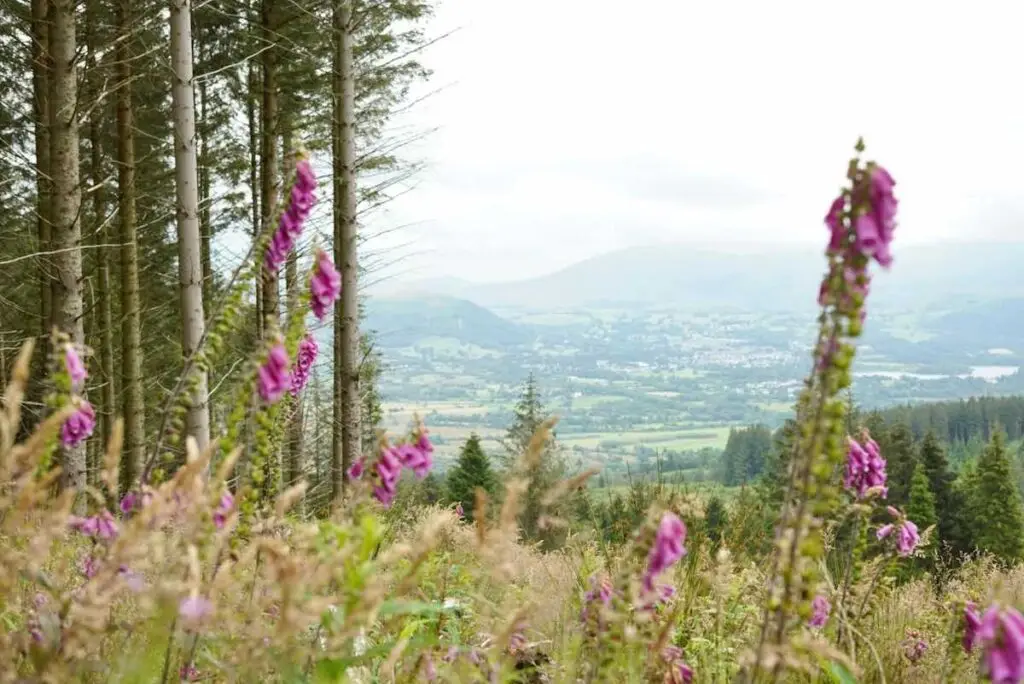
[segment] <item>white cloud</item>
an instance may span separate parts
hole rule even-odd
[[[897,247],[945,239],[1024,237],[1024,125],[1024,94],[1014,85],[1024,62],[1024,44],[1016,35],[1024,17],[1024,7],[1013,2],[935,3],[785,1],[701,2],[682,0],[444,0],[430,29],[437,32],[461,28],[424,56],[436,74],[429,87],[451,85],[416,109],[410,119],[422,128],[442,127],[411,151],[429,164],[416,189],[395,202],[373,227],[420,222],[416,227],[381,240],[374,247],[411,241],[420,255],[403,263],[407,276],[453,275],[488,281],[534,275],[616,247],[660,241],[822,241],[821,217],[840,183],[856,136],[865,135],[869,154],[893,171],[902,203]]]

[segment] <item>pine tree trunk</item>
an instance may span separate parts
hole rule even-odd
[[[98,246],[95,253],[97,274],[96,309],[93,319],[95,329],[93,333],[98,342],[100,365],[100,405],[97,412],[100,419],[100,432],[96,454],[102,453],[111,436],[115,408],[115,388],[113,370],[113,341],[110,278],[110,255],[108,251],[107,202],[102,163],[103,151],[101,117],[103,109],[98,107],[92,111],[89,124],[89,132],[91,153],[90,162],[90,175],[93,188],[93,215],[96,222],[95,241]],[[99,97],[101,80],[96,59],[96,18],[101,9],[97,0],[89,0],[86,11],[87,77],[92,98]],[[95,486],[99,470],[99,462],[89,464],[89,483]]]
[[[120,38],[116,52],[118,94],[117,101],[118,218],[120,241],[121,309],[121,371],[122,409],[124,420],[124,448],[121,466],[121,484],[123,491],[129,489],[140,474],[145,448],[145,401],[142,384],[141,308],[139,286],[135,172],[134,113],[131,82],[132,78],[130,39],[134,22],[132,0],[119,0],[117,6],[117,34]]]
[[[51,247],[51,176],[49,126],[49,75],[50,69],[48,17],[49,0],[32,0],[32,45],[33,105],[36,179],[37,249],[40,253],[49,251]],[[40,343],[36,345],[30,397],[36,402],[41,403],[47,371],[48,346],[47,342],[52,326],[52,295],[53,287],[49,257],[41,256],[37,261],[39,281],[39,321]]]
[[[198,157],[200,224],[202,244],[203,300],[207,303],[211,302],[213,297],[212,249],[211,201],[209,145],[210,125],[207,118],[208,100],[208,91],[207,80],[201,78],[198,83],[199,105],[198,140],[199,144]],[[207,46],[200,36],[197,40],[201,64]]]
[[[262,113],[261,120],[261,199],[260,204],[262,229],[266,230],[271,226],[277,207],[277,175],[279,164],[277,152],[278,116],[277,50],[273,46],[276,36],[274,0],[262,0],[260,8],[261,24]],[[279,273],[273,273],[261,268],[263,274],[262,307],[263,338],[269,337],[268,333],[279,325],[280,314],[279,293]],[[256,254],[261,261],[264,254]]]
[[[191,30],[191,0],[172,0],[170,16],[170,43],[172,74],[172,114],[174,134],[175,174],[179,260],[178,264],[183,336],[183,353],[187,361],[193,359],[199,349],[205,330],[201,244],[198,215],[198,186]],[[197,380],[185,419],[188,434],[194,437],[200,450],[205,450],[210,441],[207,378],[206,370],[197,362],[193,371]]]
[[[247,73],[248,78],[247,119],[249,137],[250,173],[249,183],[252,202],[252,234],[254,240],[258,240],[261,233],[261,210],[260,206],[258,150],[259,144],[258,116],[256,96],[259,86],[258,70],[254,60],[250,60]],[[256,263],[255,294],[256,324],[257,337],[262,338],[263,327],[262,306],[262,270],[260,266],[263,254],[255,254]]]
[[[334,423],[332,438],[332,484],[333,506],[338,507],[344,499],[347,469],[361,454],[360,403],[358,357],[358,304],[354,116],[354,80],[351,26],[352,22],[352,0],[336,0],[333,10],[333,25],[335,36],[333,99],[334,106],[332,140],[333,168],[335,261],[341,271],[342,281],[341,302],[335,307],[334,336]]]
[[[303,422],[303,393],[299,393],[291,402],[292,408],[288,427],[287,466],[285,470],[285,487],[296,485],[304,475],[305,467],[302,438]],[[296,315],[300,306],[299,297],[298,259],[297,248],[292,250],[287,259],[285,279],[286,285],[288,318]],[[282,151],[284,156],[283,177],[286,181],[294,176],[295,162],[292,122],[287,103],[281,118],[282,138]],[[305,514],[304,502],[300,502],[297,511],[300,516]]]
[[[53,261],[57,283],[53,305],[55,325],[78,345],[84,344],[83,303],[81,289],[82,277],[81,228],[81,196],[79,166],[78,94],[77,90],[75,5],[73,0],[52,0],[49,41],[52,61],[50,100],[51,118],[50,136],[53,189],[52,198],[53,224],[52,229]],[[85,444],[62,450],[61,488],[82,491],[86,483]],[[74,507],[77,514],[85,511],[86,497],[78,496]]]

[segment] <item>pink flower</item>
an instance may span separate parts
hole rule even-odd
[[[685,555],[686,551],[684,545],[686,534],[686,526],[673,512],[665,512],[659,525],[654,542],[648,557],[648,566],[644,574],[643,581],[644,586],[647,591],[653,591],[655,577],[671,566]]]
[[[191,682],[198,681],[201,675],[199,671],[193,663],[189,662],[181,666],[179,672],[179,680],[185,682]]]
[[[373,493],[380,503],[386,507],[390,506],[395,496],[397,483],[402,467],[398,447],[384,447],[381,451],[375,466],[378,484],[374,488]]]
[[[966,602],[964,609],[964,631],[962,639],[962,645],[965,652],[971,653],[978,641],[978,634],[981,624],[981,619],[975,609],[975,604],[971,602]]]
[[[829,618],[831,607],[829,600],[824,595],[817,595],[812,602],[812,614],[808,623],[811,627],[820,628],[826,624]]]
[[[72,344],[67,344],[65,347],[65,367],[71,381],[72,388],[77,388],[81,386],[88,374],[84,365]]]
[[[828,248],[828,252],[840,252],[843,248],[846,236],[845,227],[842,222],[842,216],[845,206],[845,196],[840,194],[833,202],[825,218],[825,222],[830,231],[830,240]]]
[[[79,563],[79,570],[85,578],[90,579],[96,575],[99,569],[99,565],[95,558],[91,555],[84,556]]]
[[[916,630],[907,630],[906,637],[903,642],[903,648],[904,654],[910,663],[915,664],[923,657],[928,648],[928,644]]]
[[[179,615],[184,622],[194,624],[201,621],[212,612],[213,607],[211,602],[206,598],[196,595],[191,595],[181,600],[179,607]]]
[[[264,265],[269,272],[276,273],[287,258],[302,232],[303,225],[310,213],[315,200],[316,179],[308,160],[302,159],[297,162],[295,182],[291,190],[290,202],[286,210],[282,213],[278,227],[271,239],[266,252]]]
[[[460,519],[464,518],[464,509],[461,502],[455,506],[454,512]]]
[[[897,539],[897,546],[898,554],[903,557],[911,555],[916,548],[919,542],[919,538],[918,529],[915,523],[909,520],[904,520],[899,529],[899,533]]]
[[[350,467],[347,474],[350,480],[359,480],[363,473],[365,465],[365,458],[361,457],[354,462]]]
[[[877,539],[880,540],[884,539],[890,535],[895,528],[894,524],[890,523],[882,526],[877,530],[876,535]]]
[[[869,180],[870,186],[868,191],[870,208],[867,212],[854,219],[855,238],[855,248],[867,257],[872,257],[883,267],[889,267],[892,262],[890,247],[895,227],[895,219],[898,203],[892,192],[895,182],[887,171],[878,165],[871,169]]]
[[[1002,609],[996,604],[992,604],[981,618],[975,637],[975,643],[983,647],[982,671],[993,683],[1017,683],[1024,679],[1024,617],[1012,607]]]
[[[664,661],[669,664],[670,668],[668,672],[665,676],[665,682],[673,684],[691,684],[693,676],[693,670],[684,662],[682,649],[674,645],[668,645],[663,648],[661,656]]]
[[[63,445],[68,448],[76,447],[92,435],[95,427],[95,411],[88,401],[82,400],[77,409],[64,423],[62,427],[61,437]]]
[[[519,621],[514,626],[509,638],[508,648],[509,652],[513,654],[524,649],[527,643],[525,635],[526,624],[525,621]]]
[[[86,536],[107,540],[113,539],[117,536],[118,532],[117,522],[109,511],[105,510],[98,515],[84,518],[72,517],[69,522],[70,527],[75,530]]]
[[[316,263],[310,284],[311,307],[316,317],[322,321],[330,308],[340,295],[342,285],[341,278],[332,261],[325,251],[319,250],[316,257]]]
[[[287,353],[283,345],[277,344],[271,350],[266,361],[258,372],[258,389],[261,399],[268,404],[272,404],[278,401],[291,384],[291,379],[287,370],[289,363]]]
[[[290,391],[293,396],[297,396],[307,383],[311,370],[313,364],[318,354],[318,346],[315,340],[311,334],[307,334],[299,343],[296,361],[291,373]]]
[[[432,464],[430,453],[421,449],[417,445],[407,444],[402,444],[397,447],[398,451],[398,456],[403,466],[414,471],[417,477],[421,479],[426,476]]]
[[[137,494],[133,492],[129,492],[124,496],[120,502],[119,507],[122,513],[126,515],[135,509],[139,502]]]
[[[871,489],[880,488],[881,496],[886,496],[887,492],[885,485],[887,477],[885,459],[881,456],[879,447],[875,441],[869,438],[862,445],[852,438],[848,438],[848,450],[844,486],[859,498],[863,498]]]
[[[216,508],[213,515],[213,521],[215,526],[218,530],[223,528],[234,506],[234,497],[229,491],[225,491],[222,495]]]

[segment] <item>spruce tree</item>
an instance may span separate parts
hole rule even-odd
[[[917,464],[911,482],[908,504],[906,510],[907,517],[916,524],[920,531],[937,524],[936,498],[932,491],[925,469],[922,464]]]
[[[971,528],[976,545],[979,550],[990,553],[1003,562],[1010,563],[1020,560],[1024,555],[1024,515],[1019,491],[1013,481],[1009,454],[1005,442],[1005,437],[1001,430],[996,430],[978,461],[970,496],[970,506]]]
[[[889,490],[887,499],[893,506],[902,507],[908,504],[911,482],[917,462],[913,441],[913,435],[907,423],[900,422],[890,426],[886,432],[885,440],[879,442],[883,456],[887,461],[887,469]]]
[[[721,542],[725,530],[728,524],[728,514],[725,506],[721,498],[717,495],[711,497],[708,501],[705,509],[704,520],[705,531],[713,549],[717,549]]]
[[[476,434],[471,434],[460,452],[456,465],[447,474],[447,493],[449,501],[462,504],[465,520],[473,521],[475,501],[475,492],[478,487],[483,489],[489,494],[493,494],[496,480],[490,466],[489,458],[483,450],[479,438]]]
[[[931,491],[934,496],[939,548],[952,553],[964,553],[970,548],[970,541],[963,528],[964,504],[963,496],[954,486],[956,477],[949,469],[946,452],[935,431],[930,430],[925,435],[919,448],[919,460],[928,479]]]

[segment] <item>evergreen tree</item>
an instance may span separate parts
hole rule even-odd
[[[557,548],[564,537],[564,530],[549,527],[542,529],[541,516],[555,514],[556,510],[545,510],[541,502],[544,493],[565,476],[565,465],[552,431],[537,454],[530,454],[530,458],[522,458],[527,454],[535,434],[547,418],[540,396],[535,378],[531,373],[524,385],[520,399],[515,408],[513,423],[509,428],[503,443],[506,453],[506,467],[528,480],[527,490],[521,503],[519,526],[525,539],[533,541],[541,540],[545,550]]]
[[[906,509],[907,517],[916,524],[920,531],[938,523],[936,508],[936,498],[931,489],[927,474],[923,465],[917,464],[911,482],[909,500]]]
[[[705,509],[704,520],[705,531],[713,549],[717,549],[721,542],[725,530],[728,525],[728,513],[722,499],[716,495],[711,497],[708,501]]]
[[[919,449],[919,460],[927,477],[934,500],[939,543],[937,547],[953,553],[963,553],[969,549],[970,541],[963,528],[963,517],[964,499],[954,485],[956,477],[949,469],[946,453],[935,430],[930,430],[925,434]]]
[[[1008,563],[1020,560],[1024,555],[1024,521],[1020,494],[1012,478],[1010,459],[1003,432],[996,429],[992,435],[991,440],[979,459],[970,492],[969,507],[973,537],[978,549],[992,554],[997,558]]]
[[[446,485],[448,500],[453,503],[459,503],[463,506],[465,520],[473,521],[475,501],[475,492],[478,487],[483,489],[490,494],[494,493],[496,480],[490,466],[489,458],[483,450],[478,436],[474,433],[468,439],[460,452],[456,465],[448,472]]]
[[[899,422],[889,427],[886,432],[884,440],[878,440],[883,456],[887,461],[888,486],[889,488],[887,500],[893,505],[899,507],[905,507],[909,500],[911,482],[917,462],[913,440],[913,435],[907,423]]]

